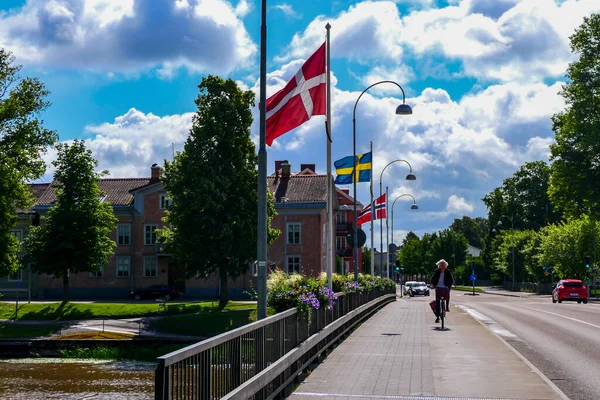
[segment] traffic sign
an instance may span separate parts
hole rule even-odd
[[[389,245],[389,252],[392,253],[396,253],[398,250],[398,246],[396,244],[392,243],[390,244]]]
[[[357,232],[358,236],[357,247],[362,247],[366,242],[366,234],[363,230],[359,228]],[[354,247],[354,242],[355,244],[354,237],[354,232],[352,231],[352,232],[347,234],[347,241],[350,247]]]
[[[21,282],[19,279],[16,283],[17,288],[18,287],[21,287]]]
[[[548,266],[544,266],[543,269],[545,271],[547,271],[551,268]]]
[[[477,276],[475,274],[471,274],[470,276],[470,280],[474,282],[475,280],[476,282]]]
[[[545,274],[545,276],[549,276],[551,274],[547,271],[543,274]]]

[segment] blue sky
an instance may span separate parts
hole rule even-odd
[[[392,199],[406,192],[416,196],[420,211],[410,211],[408,197],[396,202],[394,227],[396,242],[410,229],[420,234],[446,228],[454,218],[487,214],[481,198],[526,161],[547,160],[553,136],[549,117],[564,108],[564,101],[558,94],[568,63],[575,59],[570,55],[568,38],[588,14],[600,11],[600,2],[593,0],[458,0],[334,1],[268,0],[268,89],[270,94],[281,88],[311,53],[324,41],[326,22],[332,24],[333,120],[333,160],[352,154],[352,108],[360,92],[370,84],[386,78],[401,83],[415,114],[396,118],[394,111],[401,98],[395,85],[382,85],[362,98],[357,108],[357,144],[359,152],[368,151],[371,140],[374,147],[374,168],[378,182],[381,169],[393,159],[407,159],[412,165],[418,181],[406,182],[407,167],[399,162],[387,168],[382,185],[389,186]],[[51,92],[52,106],[42,115],[47,127],[57,130],[62,141],[84,137],[103,169],[108,169],[113,177],[148,176],[150,165],[171,157],[171,146],[181,149],[189,128],[199,81],[208,73],[232,78],[258,95],[260,1],[244,0],[3,0],[0,4],[0,46],[12,51],[23,66],[23,75],[40,76]],[[316,163],[318,173],[325,173],[324,117],[315,117],[308,123],[278,139],[268,151],[268,170],[273,173],[273,161],[288,159],[296,171],[301,163]],[[360,184],[358,198],[365,203],[369,201],[368,184]],[[257,140],[259,122],[255,120],[252,139]]]

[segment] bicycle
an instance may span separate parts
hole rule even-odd
[[[446,304],[446,300],[444,295],[440,295],[440,310],[439,317],[441,321],[441,329],[444,330],[445,328],[445,322]]]

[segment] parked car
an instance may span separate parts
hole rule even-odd
[[[413,285],[417,284],[417,282],[415,281],[408,281],[404,283],[403,294],[405,295],[409,295],[410,289]]]
[[[409,293],[408,293],[410,297],[414,297],[416,295],[430,296],[430,291],[428,286],[423,282],[417,282],[410,286]]]
[[[578,303],[582,303],[587,304],[588,300],[588,291],[586,287],[581,280],[571,279],[565,279],[558,282],[552,293],[552,302],[555,303],[558,301],[558,303],[562,303],[562,301],[577,301]]]
[[[147,299],[160,299],[168,300],[179,297],[179,293],[167,285],[151,285],[151,286],[131,292],[130,297],[136,300]]]

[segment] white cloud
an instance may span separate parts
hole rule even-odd
[[[447,202],[446,211],[451,214],[462,215],[473,212],[475,208],[463,198],[454,194],[449,197]]]
[[[275,5],[271,7],[277,10],[280,10],[286,17],[294,19],[300,19],[302,18],[302,14],[301,14],[295,10],[292,6],[286,3]]]
[[[119,72],[143,71],[158,67],[162,76],[171,76],[174,70],[183,67],[193,71],[211,71],[228,72],[250,64],[257,48],[250,38],[240,18],[250,10],[246,0],[241,0],[235,9],[225,0],[95,0],[29,0],[18,12],[0,14],[0,46],[13,51],[19,60],[42,65],[69,68],[82,68],[96,71]]]

